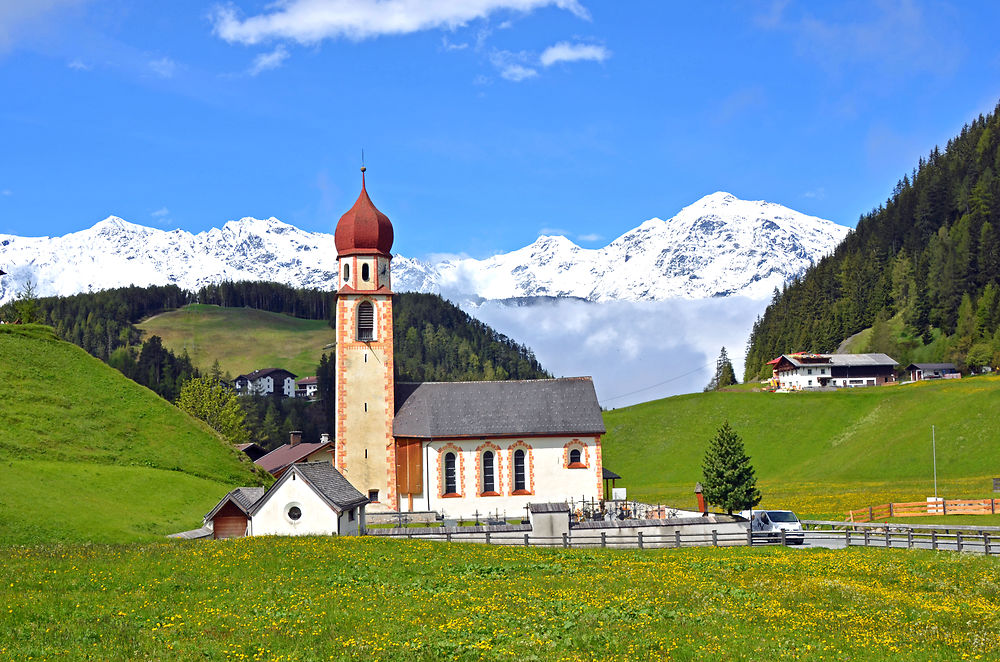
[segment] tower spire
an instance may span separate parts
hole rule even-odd
[[[360,168],[362,175],[362,189],[365,190],[365,174],[366,170],[364,158],[364,151],[362,148],[361,155],[361,168]]]

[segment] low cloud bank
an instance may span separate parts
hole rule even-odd
[[[557,376],[593,376],[601,406],[616,408],[678,394],[701,391],[711,378],[721,347],[725,346],[738,376],[742,376],[746,344],[755,319],[765,310],[768,301],[734,297],[716,299],[594,303],[574,300],[544,301],[522,306],[490,302],[477,306],[464,306],[467,312],[533,350],[544,367]]]

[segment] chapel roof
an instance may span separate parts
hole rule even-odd
[[[426,438],[598,435],[606,432],[593,383],[590,377],[508,381],[396,383],[393,434],[397,437]]]
[[[365,167],[362,167],[362,189],[355,203],[340,219],[335,230],[335,245],[339,256],[364,254],[368,255],[375,254],[390,256],[394,237],[392,225],[388,217],[376,208],[367,194],[364,176]]]
[[[369,499],[358,490],[329,462],[307,462],[294,465],[291,469],[297,472],[316,489],[320,496],[337,509],[341,511],[369,502]]]

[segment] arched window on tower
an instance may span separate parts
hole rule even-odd
[[[482,480],[482,493],[493,493],[496,491],[495,486],[495,478],[494,453],[491,451],[485,451],[482,456],[482,469],[483,473]]]
[[[370,278],[370,268],[368,263],[363,263],[361,267],[361,277],[363,281],[367,282]]]
[[[526,491],[525,457],[527,455],[523,449],[518,449],[514,451],[513,460],[513,482],[515,491]]]
[[[371,302],[367,301],[362,301],[357,308],[357,340],[361,342],[369,342],[374,340],[374,308]]]
[[[349,281],[350,268],[349,264],[345,262],[343,266],[343,279],[344,283]]]
[[[444,463],[445,467],[444,478],[444,495],[457,494],[457,488],[456,453],[450,452],[445,454]]]

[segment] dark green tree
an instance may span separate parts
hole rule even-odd
[[[736,378],[734,369],[728,355],[725,347],[722,347],[719,358],[717,359],[715,372],[709,383],[704,390],[706,392],[716,390],[739,383]]]
[[[755,472],[745,451],[742,439],[730,426],[727,420],[709,443],[703,462],[703,493],[707,502],[724,509],[730,514],[737,510],[745,510],[757,505],[761,500],[761,494],[756,485]]]

